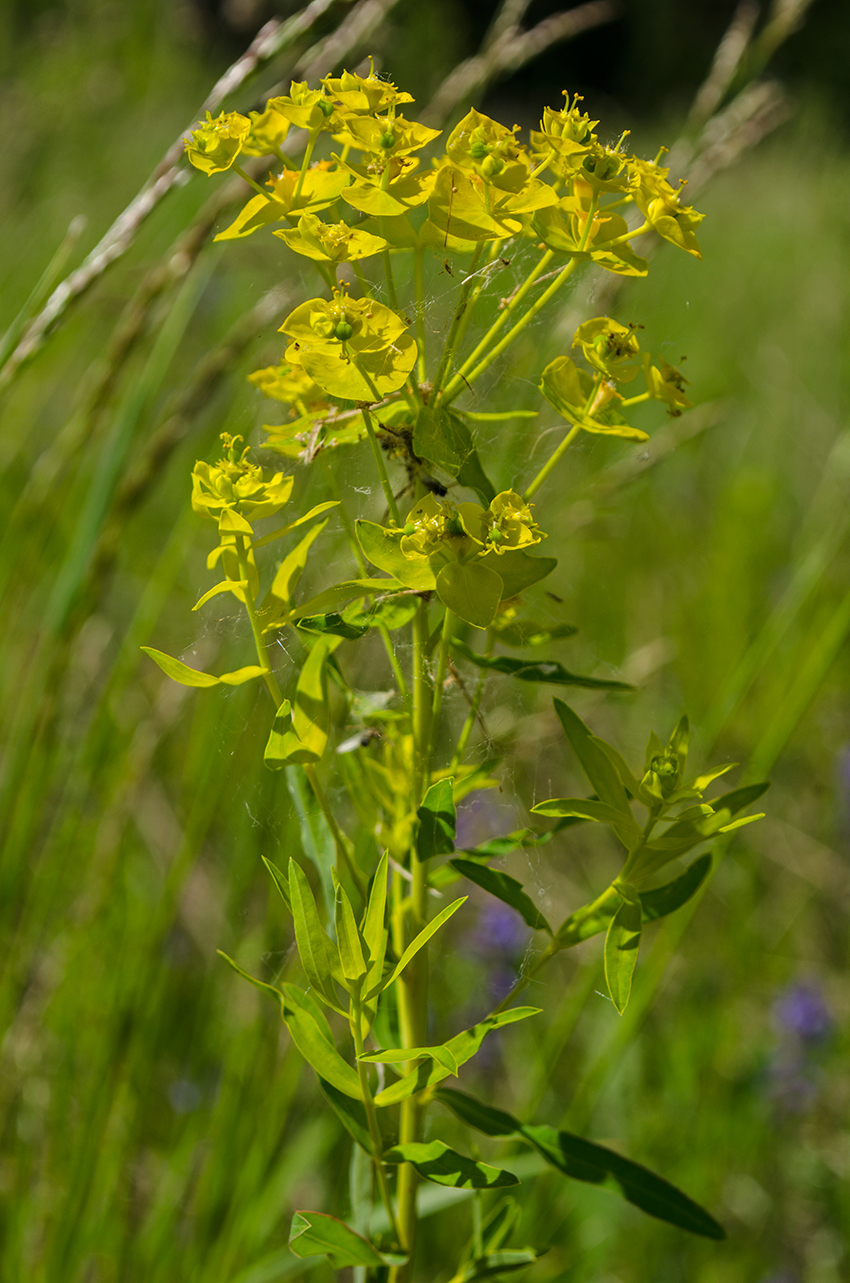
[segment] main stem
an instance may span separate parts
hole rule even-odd
[[[361,1090],[373,1149],[373,1164],[382,1198],[396,1242],[404,1246],[392,1199],[382,1158],[383,1144],[368,1076],[368,1066],[359,1059],[364,1050],[362,1031],[361,1008],[359,997],[352,996],[350,1023],[354,1044]]]

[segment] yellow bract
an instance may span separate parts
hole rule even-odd
[[[611,383],[603,380],[595,381],[586,371],[579,369],[569,357],[563,356],[557,358],[544,369],[540,389],[553,406],[570,422],[588,432],[619,437],[636,441],[648,440],[648,434],[625,423],[614,420],[610,407],[622,398]],[[606,419],[596,417],[607,410]]]
[[[344,121],[331,99],[321,90],[311,90],[306,82],[292,82],[290,86],[290,93],[270,99],[267,106],[272,108],[294,125],[312,131],[336,132]]]
[[[251,127],[247,142],[242,146],[245,155],[262,156],[278,152],[286,138],[290,127],[290,121],[269,103],[263,112],[249,112]]]
[[[677,368],[667,363],[663,358],[659,358],[659,368],[650,364],[649,353],[644,356],[644,373],[648,390],[653,398],[666,403],[671,417],[678,417],[684,409],[691,408],[693,404],[684,393],[684,386],[687,381]]]
[[[306,414],[309,410],[326,405],[323,392],[301,368],[288,365],[281,361],[278,365],[257,370],[248,376],[248,381],[255,385],[266,396],[294,406],[300,415]]]
[[[194,130],[184,144],[188,158],[194,167],[209,175],[229,169],[243,149],[251,130],[251,121],[238,113],[222,113],[214,120],[207,111],[207,121]]]
[[[273,234],[284,240],[288,246],[296,252],[314,260],[336,263],[354,261],[369,257],[388,248],[388,242],[382,238],[358,229],[353,229],[343,222],[329,225],[310,213],[301,216],[295,229],[277,231]]]
[[[354,300],[344,291],[335,291],[332,300],[315,299],[307,301],[290,314],[279,330],[294,340],[286,352],[286,360],[302,367],[325,392],[342,399],[371,402],[399,389],[405,382],[416,361],[416,344],[407,332],[407,322],[385,305],[369,299]]]
[[[192,475],[192,507],[197,514],[219,521],[219,528],[252,534],[249,522],[275,513],[288,502],[293,486],[293,478],[278,472],[269,478],[262,467],[247,460],[248,447],[236,458],[236,444],[240,439],[223,434],[222,439],[228,456],[214,465],[203,461],[196,462]]]
[[[372,67],[367,78],[344,70],[340,77],[325,77],[322,82],[327,94],[347,112],[358,113],[373,113],[391,108],[400,103],[409,103],[415,101],[409,93],[398,90],[392,82],[383,80],[376,76]]]
[[[585,358],[594,369],[617,382],[629,382],[636,376],[638,370],[637,359],[640,347],[635,330],[606,317],[600,317],[585,322],[575,332],[573,346],[580,348]]]

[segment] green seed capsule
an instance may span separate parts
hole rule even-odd
[[[332,115],[335,109],[334,104],[329,100],[325,98],[320,98],[318,101],[318,105],[321,111],[326,118]]]
[[[479,161],[483,160],[489,153],[489,149],[486,143],[480,140],[476,140],[471,143],[470,150],[471,155],[474,160]]]
[[[353,327],[346,321],[341,319],[337,324],[334,330],[334,336],[339,340],[344,342],[350,339],[353,335]]]
[[[503,533],[498,528],[494,527],[488,531],[488,538],[490,542],[497,544],[503,541],[504,537]]]
[[[484,177],[488,179],[492,178],[499,174],[504,168],[504,163],[499,157],[492,155],[488,155],[483,161],[481,165],[481,172]]]
[[[403,529],[403,534],[406,536],[411,536],[416,532],[416,527],[414,523],[408,521]]]
[[[388,150],[394,146],[395,142],[395,134],[391,131],[387,131],[381,135],[380,141],[380,145],[382,149]]]

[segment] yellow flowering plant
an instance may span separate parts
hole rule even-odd
[[[251,981],[277,1001],[292,1041],[317,1075],[320,1091],[370,1168],[384,1228],[365,1234],[324,1211],[298,1210],[289,1243],[295,1257],[325,1256],[335,1270],[358,1269],[360,1278],[405,1283],[417,1277],[418,1188],[424,1181],[474,1192],[471,1240],[445,1268],[453,1283],[497,1276],[532,1265],[545,1247],[514,1242],[515,1196],[481,1209],[485,1195],[520,1184],[516,1173],[454,1149],[428,1132],[428,1111],[436,1104],[483,1136],[522,1143],[564,1177],[609,1185],[652,1216],[711,1240],[724,1237],[715,1217],[667,1181],[603,1146],[549,1126],[531,1124],[445,1083],[458,1075],[493,1030],[540,1014],[515,1000],[557,953],[603,933],[605,976],[617,1012],[627,1007],[641,937],[648,923],[679,910],[701,887],[712,865],[707,851],[670,877],[666,866],[758,815],[742,815],[767,785],[705,797],[722,768],[686,779],[688,724],[684,717],[666,743],[652,734],[643,765],[634,769],[558,698],[554,708],[592,794],[535,803],[528,828],[457,850],[456,807],[463,797],[499,783],[470,748],[487,676],[602,692],[628,689],[623,682],[570,671],[532,652],[575,631],[527,616],[527,602],[559,565],[534,499],[582,432],[635,444],[649,435],[626,421],[632,407],[656,399],[675,417],[690,407],[679,370],[643,349],[639,328],[602,315],[580,323],[568,348],[535,372],[543,399],[563,422],[558,440],[535,474],[498,490],[476,440],[479,421],[515,418],[505,367],[490,414],[476,408],[482,379],[577,273],[592,266],[619,275],[646,277],[650,265],[632,244],[651,233],[699,258],[698,215],[658,164],[601,142],[578,97],[546,109],[529,138],[472,108],[445,137],[409,116],[411,97],[371,71],[293,85],[248,118],[232,112],[200,124],[185,144],[188,161],[206,175],[235,169],[254,190],[245,208],[217,240],[242,238],[277,223],[268,252],[294,253],[317,267],[320,292],[296,305],[280,327],[279,362],[249,375],[259,392],[290,409],[285,422],[267,426],[266,450],[287,462],[280,470],[265,468],[237,438],[225,437],[223,458],[194,465],[192,508],[217,524],[219,540],[207,563],[225,574],[196,604],[230,593],[248,616],[257,662],[216,678],[152,649],[147,651],[174,680],[197,686],[263,681],[271,697],[265,767],[304,775],[335,853],[333,868],[315,871],[297,850],[284,868],[265,862],[291,921],[304,983]],[[430,1041],[428,944],[466,904],[462,894],[434,913],[437,897],[462,880],[509,906],[543,942],[504,1000],[437,1046]],[[607,824],[624,853],[620,874],[556,928],[497,860],[512,850],[547,842],[577,823]],[[349,515],[347,492],[267,531],[300,488],[299,469],[368,441],[385,511]],[[369,704],[346,681],[346,650],[374,631],[384,648],[395,687],[392,697]],[[349,579],[321,581],[321,541],[332,513],[341,517],[356,568]],[[453,312],[437,344],[426,328],[425,264],[429,257],[455,294]],[[488,323],[482,319],[492,276],[515,256],[531,266]],[[468,694],[468,715],[452,744],[442,704],[448,675]],[[270,157],[271,170],[262,186],[239,167],[239,155]],[[339,704],[364,723],[353,738],[338,740]],[[320,574],[309,595],[299,589],[307,562]],[[474,693],[467,693],[458,664],[478,673]],[[287,540],[277,564],[267,565],[265,549]],[[282,151],[301,139],[300,166]],[[298,664],[271,658],[298,651]],[[497,649],[532,651],[519,659]]]

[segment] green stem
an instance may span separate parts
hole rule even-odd
[[[368,1066],[359,1059],[364,1050],[362,1031],[361,1005],[358,993],[352,995],[349,1021],[354,1043],[359,1079],[373,1150],[373,1168],[375,1172],[383,1201],[397,1243],[403,1247],[401,1234],[387,1180],[387,1176],[382,1158],[383,1144],[368,1076]]]
[[[392,489],[382,451],[376,436],[370,410],[364,405],[361,409],[380,481],[391,517],[396,524],[400,526],[400,515]],[[381,399],[377,395],[375,399]]]
[[[450,396],[462,386],[463,378],[482,354],[486,352],[496,335],[521,302],[540,275],[554,256],[553,250],[547,250],[514,295],[505,305],[489,329],[469,356],[460,367],[446,388],[446,397]]]
[[[506,349],[546,305],[568,279],[579,264],[580,259],[572,258],[547,289],[502,339],[456,387],[456,380],[452,381],[452,391],[447,390],[442,399],[442,404],[447,405],[467,386],[473,384]]]
[[[469,294],[472,287],[474,276],[482,251],[483,243],[479,243],[476,247],[470,264],[469,271],[463,283],[460,296],[440,362],[433,386],[435,394],[439,394],[444,379],[450,367],[462,319],[467,307]]]
[[[454,775],[460,766],[479,712],[488,673],[488,669],[482,669],[479,673],[468,714],[457,743],[449,769],[450,774]],[[484,653],[486,658],[491,656],[496,638],[491,630],[488,634],[487,646]]]
[[[627,232],[614,239],[594,243],[594,251],[601,251],[606,250],[642,235],[652,229],[652,225],[646,220],[642,225],[633,230]]]
[[[265,190],[253,179],[248,175],[242,167],[234,163],[232,167],[235,172],[252,188],[267,201],[271,201],[271,196],[269,192]]]
[[[321,131],[319,129],[309,130],[308,141],[302,162],[298,180],[293,197],[293,206],[297,205],[297,203],[301,195],[305,179],[317,138]]]
[[[430,732],[427,742],[427,751],[425,763],[425,784],[427,788],[429,782],[440,717],[448,659],[448,653],[455,617],[452,611],[447,608],[443,622],[436,674],[433,689]]]
[[[386,281],[389,305],[396,313],[399,309],[398,297],[396,290],[391,260],[389,249],[382,251],[382,258]]]
[[[250,571],[247,536],[237,534],[236,541],[237,559],[241,577],[245,584],[243,603],[249,620],[260,665],[264,670],[264,679],[277,711],[282,702],[282,693],[271,668],[268,647],[261,629],[250,590]]]
[[[424,383],[426,376],[425,322],[424,315],[424,246],[417,245],[414,260],[415,321],[418,350],[417,375],[419,383]]]
[[[621,408],[630,406],[644,402],[652,398],[652,394],[650,392],[646,392],[624,400],[620,404]]]
[[[526,502],[531,498],[542,485],[581,430],[580,425],[574,425],[541,469],[525,491],[523,497]]]

